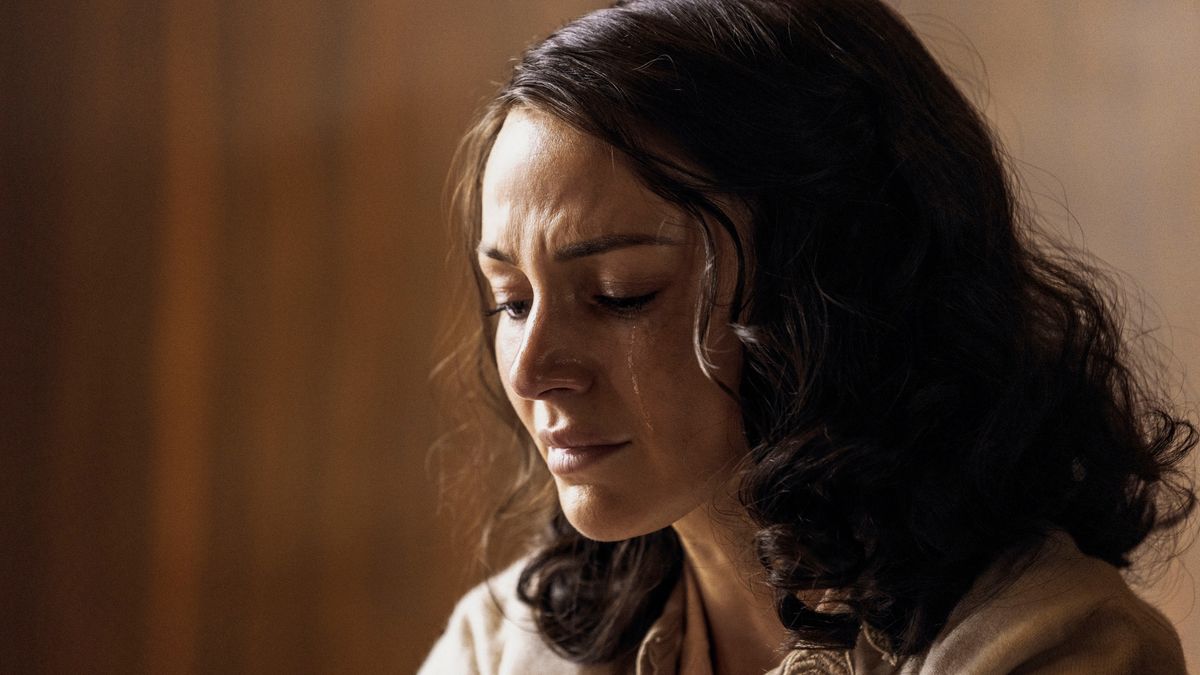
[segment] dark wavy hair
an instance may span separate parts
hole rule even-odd
[[[1178,464],[1196,443],[1195,427],[1169,408],[1123,338],[1118,290],[1086,257],[1039,240],[1019,207],[1001,154],[984,121],[899,17],[876,0],[631,0],[585,15],[529,48],[467,136],[457,158],[454,209],[461,253],[473,267],[480,226],[480,184],[487,155],[509,109],[536,107],[615,147],[648,188],[693,215],[702,228],[710,264],[695,340],[698,352],[709,321],[729,321],[743,343],[743,379],[728,391],[740,401],[748,447],[739,497],[758,527],[755,544],[793,647],[848,648],[867,626],[897,655],[925,650],[970,585],[1001,553],[1057,530],[1068,532],[1083,552],[1122,568],[1147,536],[1179,526],[1193,509],[1194,492]],[[547,476],[499,386],[489,324],[478,323],[472,365],[493,411],[525,447],[519,480],[497,513],[511,517],[525,501],[540,502],[546,527],[520,577],[519,592],[549,644],[574,662],[605,662],[629,656],[659,613],[681,572],[682,548],[671,528],[622,542],[594,542],[580,535],[546,495]],[[729,316],[713,317],[716,238],[723,230],[738,251],[737,298]],[[838,589],[844,606],[831,613],[802,603],[798,591]],[[743,240],[723,204],[733,203],[750,215],[750,234]],[[487,292],[475,267],[475,288],[484,307]]]

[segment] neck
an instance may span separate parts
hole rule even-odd
[[[745,515],[744,509],[732,495],[724,495],[717,504],[705,504],[672,525],[682,541],[684,552],[696,580],[706,617],[714,675],[761,674],[777,666],[781,659],[778,649],[786,634],[775,613],[772,591],[762,578],[762,570],[754,555],[752,539],[754,528]]]

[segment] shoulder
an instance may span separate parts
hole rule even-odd
[[[984,574],[951,615],[946,627],[915,670],[905,668],[903,672],[938,673],[1112,673],[1166,674],[1186,673],[1178,636],[1164,616],[1134,594],[1114,566],[1081,553],[1068,535],[1060,533],[1050,536],[1036,552],[1001,560]]]
[[[419,671],[419,675],[439,675],[443,673],[494,675],[553,673],[597,675],[608,671],[583,666],[567,661],[552,651],[539,635],[529,607],[517,598],[517,584],[526,560],[522,559],[470,590],[457,604],[442,635],[436,643]]]

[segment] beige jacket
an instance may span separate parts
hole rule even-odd
[[[982,675],[1003,674],[1174,675],[1186,673],[1180,643],[1167,619],[1133,594],[1114,566],[1081,554],[1069,536],[1061,534],[1050,537],[1038,551],[1001,560],[985,573],[953,611],[946,626],[925,654],[896,660],[865,634],[851,651],[796,650],[786,654],[769,675],[825,674],[830,675]],[[457,605],[446,630],[429,655],[418,675],[535,675],[539,674],[588,675],[631,673],[638,675],[711,675],[706,628],[695,582],[686,570],[658,620],[652,625],[631,663],[581,667],[556,655],[537,634],[528,608],[516,598],[515,589],[521,567],[519,563],[469,592]],[[998,583],[1009,569],[1022,570],[1011,583]]]

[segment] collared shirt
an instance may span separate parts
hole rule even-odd
[[[766,675],[997,675],[1017,672],[1041,675],[1094,674],[1182,675],[1186,672],[1178,638],[1168,620],[1134,594],[1113,566],[1080,553],[1070,536],[1060,533],[1048,537],[1040,549],[1006,555],[985,572],[958,604],[930,648],[920,655],[900,659],[888,652],[887,639],[867,628],[852,650],[792,650]],[[471,591],[459,602],[444,633],[422,667],[419,675],[559,675],[712,675],[707,626],[697,584],[687,565],[663,610],[642,641],[632,662],[583,666],[556,655],[537,633],[529,609],[516,596],[516,583],[523,563],[517,564]]]

